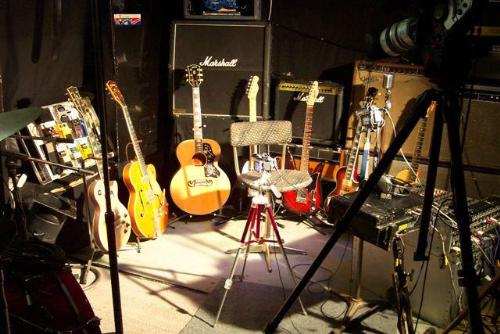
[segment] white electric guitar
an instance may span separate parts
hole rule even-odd
[[[259,84],[259,77],[255,75],[251,76],[248,82],[246,92],[248,100],[249,106],[249,122],[257,122],[256,102],[256,98],[258,93],[259,87],[258,82]],[[248,171],[255,168],[255,161],[253,155],[258,153],[258,146],[254,145],[249,147],[249,160],[246,161],[242,168],[242,173],[248,173]]]
[[[88,191],[88,195],[93,213],[92,220],[92,230],[94,241],[99,249],[105,252],[108,252],[108,245],[105,218],[106,207],[104,191],[104,172],[102,162],[101,144],[94,140],[90,141],[96,162],[99,177],[90,184]],[[110,181],[110,190],[111,208],[114,214],[114,222],[116,245],[117,250],[121,249],[128,241],[131,233],[131,223],[129,214],[127,208],[118,200],[118,185],[116,181]],[[99,133],[99,122],[96,114],[89,102],[83,99],[80,95],[77,87],[69,87],[67,90],[67,96],[85,122],[88,132]],[[93,136],[88,137],[93,139]]]

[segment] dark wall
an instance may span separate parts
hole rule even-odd
[[[276,75],[288,73],[298,78],[307,79],[315,79],[320,77],[325,70],[345,65],[365,57],[367,46],[365,42],[365,35],[369,33],[375,34],[387,26],[408,14],[406,9],[402,8],[399,1],[377,1],[359,0],[349,1],[333,0],[329,1],[319,0],[304,1],[296,0],[274,1],[271,19],[274,28],[273,61],[273,71]]]
[[[90,30],[89,1],[61,1],[62,11],[61,22],[58,26],[54,6],[60,1],[8,0],[0,2],[0,69],[4,79],[7,110],[14,108],[19,99],[28,98],[33,105],[51,104],[65,99],[64,93],[67,86],[73,85],[95,93],[93,52]],[[326,79],[347,84],[352,72],[350,68],[340,72],[336,70],[364,57],[366,50],[364,39],[366,33],[376,33],[385,26],[407,15],[398,1],[380,1],[358,0],[354,1],[326,0],[299,1],[295,0],[275,1],[270,17],[273,28],[272,59],[272,72],[275,80],[287,75],[301,79]],[[138,12],[143,15],[143,25],[139,28],[115,27],[115,45],[109,44],[111,24],[103,29],[106,75],[117,80],[130,104],[130,110],[133,114],[140,137],[145,138],[145,149],[161,173],[173,164],[171,138],[173,126],[168,103],[168,72],[171,20],[182,19],[182,0],[169,2],[167,7],[164,2],[149,0],[136,1],[114,0],[112,4],[115,12],[131,13]],[[121,112],[108,100],[107,109],[109,134],[112,142],[119,138],[120,150],[119,159],[124,162],[127,137]],[[268,18],[269,0],[263,2],[263,20]],[[36,18],[37,6],[38,2],[43,4],[43,15]],[[37,57],[33,47],[39,41],[41,54]]]
[[[57,15],[52,1],[17,0],[5,0],[0,2],[0,73],[3,77],[5,93],[5,109],[9,110],[14,108],[18,100],[25,98],[30,99],[33,105],[45,105],[65,100],[64,92],[66,87],[73,85],[79,86],[82,82],[83,75],[84,41],[85,31],[88,18],[88,7],[86,1],[62,1],[61,16]],[[37,7],[37,3],[41,3],[41,7]]]

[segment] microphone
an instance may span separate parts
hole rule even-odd
[[[394,74],[392,73],[384,73],[383,78],[383,87],[387,90],[388,90],[392,89],[393,85],[394,78]]]

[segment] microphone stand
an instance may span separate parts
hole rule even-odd
[[[114,215],[111,206],[108,164],[108,151],[106,143],[107,133],[107,121],[105,103],[104,75],[103,56],[103,46],[102,31],[101,27],[105,24],[109,24],[110,17],[109,16],[111,9],[108,1],[90,0],[90,9],[92,38],[94,49],[95,80],[96,86],[96,108],[100,117],[100,129],[102,153],[102,166],[103,170],[106,210],[105,217],[108,245],[108,253],[110,264],[110,271],[112,294],[115,329],[116,334],[123,334],[123,326],[120,291],[119,284],[119,276],[117,258],[116,240],[114,224]]]

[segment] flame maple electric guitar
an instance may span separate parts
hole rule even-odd
[[[247,95],[249,106],[249,122],[256,122],[257,120],[256,103],[256,99],[259,88],[258,81],[259,83],[259,77],[255,75],[251,76],[248,82],[246,93]],[[249,160],[246,161],[242,168],[242,173],[249,173],[250,168],[254,168],[253,154],[258,153],[258,149],[257,145],[249,147]]]
[[[90,185],[88,189],[88,195],[93,213],[92,220],[92,232],[94,241],[99,249],[105,252],[108,252],[108,246],[105,217],[106,208],[104,188],[104,172],[101,157],[101,145],[97,140],[99,132],[99,121],[95,112],[81,96],[76,87],[67,87],[67,96],[74,106],[87,126],[86,128],[97,166],[99,178],[96,178]],[[119,200],[117,196],[118,192],[118,185],[116,181],[109,181],[110,192],[111,208],[114,214],[114,221],[116,245],[117,250],[121,249],[129,240],[131,232],[131,223],[129,214],[127,209]]]
[[[123,172],[123,179],[129,191],[130,195],[128,203],[128,209],[131,219],[132,229],[138,238],[153,239],[158,237],[166,230],[168,223],[168,205],[166,200],[164,190],[163,193],[156,179],[156,172],[155,167],[151,164],[146,165],[133,125],[125,100],[115,82],[110,80],[106,84],[106,88],[112,98],[120,107],[123,113],[134,150],[136,156],[136,160],[130,162],[125,165]]]
[[[321,185],[321,173],[323,168],[323,164],[319,164],[315,169],[311,176],[313,181],[309,187],[286,192],[283,193],[283,205],[290,211],[297,214],[310,214],[320,209],[322,204]],[[309,173],[309,160],[310,142],[312,131],[313,107],[319,92],[318,86],[318,82],[314,81],[311,86],[306,101],[306,111],[303,138],[303,143],[301,155],[300,170],[302,172]],[[295,165],[292,157],[291,164]]]
[[[418,176],[419,179],[421,172],[419,166],[419,162],[421,157],[422,149],[425,136],[426,128],[427,124],[427,120],[430,114],[435,111],[436,105],[437,105],[436,101],[432,101],[431,104],[427,110],[426,115],[421,121],[420,127],[418,131],[415,147],[411,162],[411,169],[404,169],[397,173],[396,178],[397,179],[410,184],[415,184]]]
[[[359,149],[359,142],[360,136],[362,132],[363,126],[360,120],[358,120],[352,145],[348,155],[348,161],[347,165],[340,168],[337,172],[335,177],[336,179],[336,186],[332,192],[328,195],[328,199],[333,196],[341,195],[352,192],[356,191],[359,187],[359,183],[356,178],[354,172],[356,159],[358,155]]]
[[[194,139],[185,140],[178,144],[176,151],[176,155],[181,167],[173,177],[170,184],[170,191],[173,202],[184,212],[195,215],[203,215],[211,213],[222,207],[228,199],[231,187],[229,179],[225,173],[218,165],[221,149],[219,144],[211,139],[204,139],[202,131],[202,119],[200,99],[200,86],[203,80],[202,68],[198,65],[189,65],[186,70],[187,80],[192,87],[193,109],[193,123]]]

